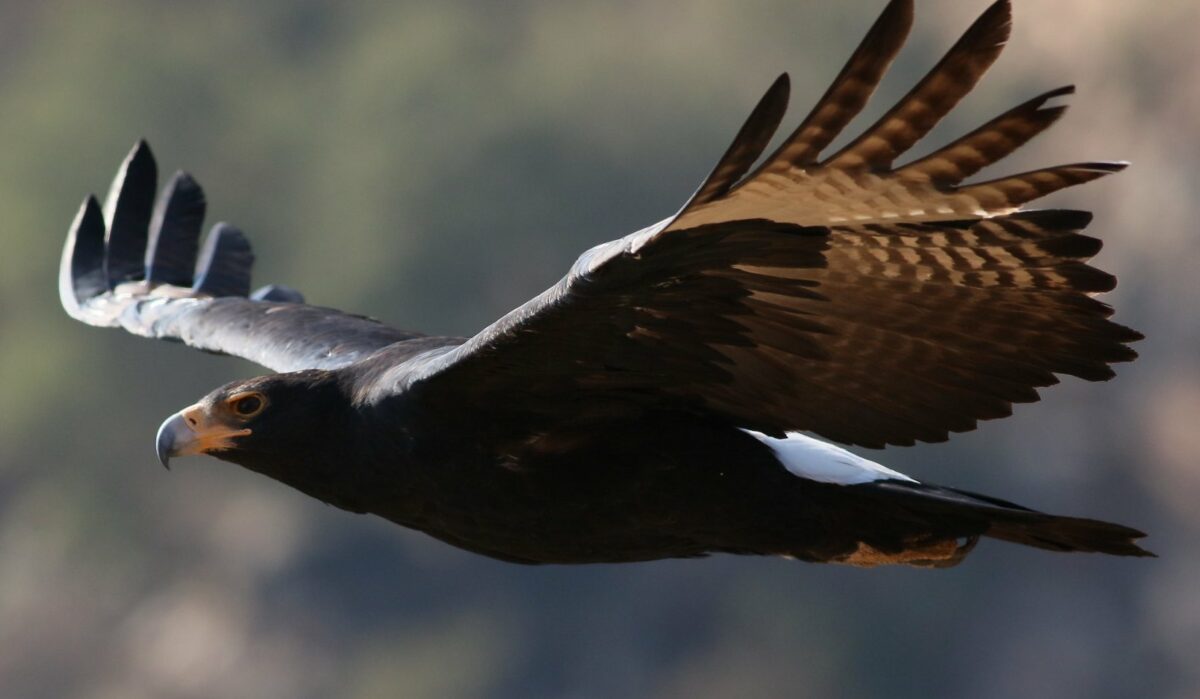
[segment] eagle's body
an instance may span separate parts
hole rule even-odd
[[[778,439],[732,426],[725,421],[673,411],[610,418],[505,440],[506,428],[466,406],[454,413],[443,412],[417,389],[378,400],[360,400],[366,365],[385,371],[397,352],[408,352],[402,344],[352,367],[332,371],[312,370],[236,383],[236,391],[270,389],[276,402],[288,404],[281,420],[265,421],[256,428],[256,444],[238,451],[238,463],[345,510],[375,514],[465,549],[504,560],[525,563],[621,562],[697,556],[718,552],[786,556],[809,561],[835,561],[869,565],[891,562],[941,566],[959,561],[982,533],[1051,549],[1142,553],[1130,540],[1134,530],[1102,522],[1050,516],[990,498],[921,483],[827,443],[799,435]],[[414,355],[420,361],[431,342],[415,341],[425,350]],[[288,459],[279,460],[280,444],[288,445]]]
[[[1103,522],[1042,514],[1008,502],[917,481],[797,430],[864,447],[942,440],[1032,400],[1061,373],[1098,381],[1112,377],[1111,363],[1132,360],[1136,332],[1107,320],[1112,310],[1091,297],[1116,281],[1086,264],[1100,242],[1080,233],[1092,217],[1083,211],[1021,210],[1025,201],[1123,169],[1123,164],[1093,162],[1053,167],[972,184],[962,180],[1000,159],[1052,124],[1064,110],[1046,103],[1071,91],[1066,87],[1034,98],[924,158],[898,166],[893,163],[964,96],[998,55],[1010,28],[1008,2],[996,2],[905,99],[850,144],[822,160],[820,154],[864,104],[908,33],[912,2],[893,0],[829,90],[781,147],[752,169],[786,111],[787,76],[776,80],[709,177],[676,216],[583,254],[562,281],[471,338],[438,338],[397,330],[370,319],[305,304],[297,292],[273,286],[249,295],[250,247],[238,230],[220,223],[198,251],[204,196],[189,176],[177,173],[154,204],[156,167],[145,143],[135,147],[117,177],[104,210],[89,198],[71,229],[59,284],[65,308],[77,319],[250,359],[282,372],[224,386],[165,422],[157,438],[160,458],[203,452],[241,464],[346,510],[373,513],[472,551],[518,563],[632,561],[727,552],[862,564],[952,565],[983,535],[1049,549],[1142,555],[1136,530]]]

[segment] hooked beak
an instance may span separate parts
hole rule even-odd
[[[251,429],[233,429],[209,419],[201,405],[194,405],[171,416],[160,426],[156,438],[156,452],[160,463],[169,470],[169,462],[172,457],[203,453],[232,447],[234,438],[251,434]]]

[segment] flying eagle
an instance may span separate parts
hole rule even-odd
[[[307,304],[294,290],[272,285],[250,293],[251,247],[240,230],[222,222],[198,245],[206,198],[188,174],[175,173],[156,200],[156,164],[146,143],[138,143],[120,168],[103,207],[89,196],[70,228],[60,272],[61,303],[75,319],[247,359],[279,372],[222,386],[165,421],[156,436],[159,459],[202,453],[245,466],[350,512],[372,513],[482,555],[520,563],[622,562],[724,553],[788,556],[806,561],[944,567],[960,562],[981,535],[1050,550],[1144,556],[1139,531],[1111,523],[1042,513],[1002,500],[915,480],[803,431],[843,444],[876,447],[940,441],[1033,400],[1062,373],[1097,382],[1114,376],[1109,364],[1133,360],[1138,332],[1109,321],[1112,309],[1092,296],[1113,289],[1115,278],[1086,264],[1102,244],[1081,233],[1092,217],[1086,211],[1021,209],[1039,197],[1119,171],[1125,163],[1084,161],[964,184],[1050,126],[1065,110],[1052,101],[1073,91],[1068,86],[1034,97],[929,155],[897,166],[896,162],[968,93],[1000,53],[1011,31],[1009,0],[994,3],[919,83],[875,123],[837,152],[821,155],[865,104],[910,31],[912,0],[892,0],[824,95],[781,145],[755,166],[784,116],[790,87],[786,73],[771,85],[714,169],[678,214],[582,254],[561,281],[469,338],[435,337],[393,328],[367,317]]]

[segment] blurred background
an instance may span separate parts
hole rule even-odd
[[[161,419],[227,380],[262,372],[248,363],[78,325],[57,307],[56,266],[64,233],[85,193],[103,194],[120,160],[139,136],[154,145],[163,175],[184,166],[207,188],[211,221],[231,220],[250,233],[259,254],[257,281],[296,285],[312,302],[368,313],[398,325],[434,333],[468,334],[556,281],[581,250],[670,215],[707,173],[765,87],[783,69],[793,75],[794,124],[828,84],[884,4],[883,0],[692,2],[411,1],[397,2],[68,0],[0,4],[0,696],[25,698],[382,697],[1072,696],[1200,697],[1200,328],[1199,233],[1200,4],[1187,0],[1140,3],[1081,0],[1017,0],[1014,39],[990,75],[920,152],[1043,90],[1074,82],[1080,87],[1066,120],[1003,166],[1007,171],[1086,159],[1131,159],[1130,171],[1043,202],[1097,212],[1090,232],[1107,241],[1097,263],[1120,277],[1116,319],[1146,332],[1141,359],[1106,385],[1068,379],[1013,417],[941,444],[871,454],[913,476],[996,495],[1057,513],[1101,517],[1144,528],[1155,560],[1056,555],[989,541],[953,570],[860,569],[733,557],[614,566],[528,568],[470,555],[388,523],[335,510],[249,472],[208,458],[185,460],[169,475],[154,462],[153,435]],[[878,115],[935,61],[987,3],[923,0],[911,42],[859,126]]]

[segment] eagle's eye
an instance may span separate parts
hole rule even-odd
[[[266,404],[265,398],[259,392],[239,394],[227,400],[232,409],[238,416],[247,418],[255,416],[262,411]]]

